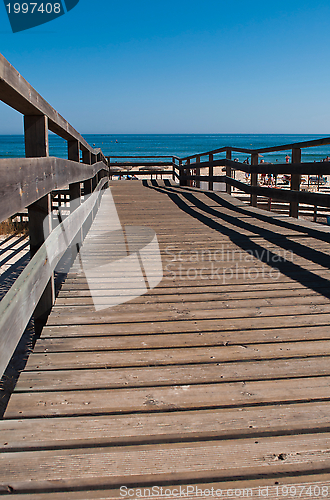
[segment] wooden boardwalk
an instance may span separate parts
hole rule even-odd
[[[178,188],[165,181],[112,182],[111,190],[122,226],[145,226],[156,232],[162,258],[164,275],[161,282],[148,293],[108,309],[107,279],[100,273],[94,284],[94,291],[105,308],[96,311],[86,277],[80,271],[79,258],[68,275],[44,330],[20,378],[0,426],[0,495],[23,500],[63,499],[80,500],[142,497],[136,489],[159,488],[159,498],[179,498],[178,491],[185,498],[208,498],[207,490],[222,490],[222,498],[249,496],[273,498],[325,498],[330,496],[330,350],[329,227],[275,215],[246,205],[232,197],[188,188]],[[89,252],[89,264],[107,263],[114,250],[108,240],[102,244],[103,233],[112,230],[111,194],[107,190],[84,246]],[[127,251],[117,241],[118,259]]]

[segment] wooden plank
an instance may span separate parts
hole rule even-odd
[[[303,306],[314,305],[325,305],[329,304],[329,298],[318,293],[310,293],[305,296],[289,294],[285,297],[280,297],[250,298],[250,296],[244,298],[228,300],[224,297],[219,300],[207,300],[207,298],[200,296],[198,301],[196,300],[184,301],[179,294],[172,296],[170,300],[164,302],[155,300],[151,301],[144,297],[145,301],[137,300],[132,303],[128,301],[125,306],[128,318],[130,313],[138,312],[149,313],[167,311],[170,307],[177,311],[186,310],[188,306],[191,310],[196,311],[203,309],[204,311],[215,310],[219,311],[219,315],[222,315],[222,310],[251,308],[276,307],[287,307],[289,297],[295,305]],[[69,306],[71,312],[80,308],[84,310],[88,308],[93,308],[93,297],[78,299],[72,291],[69,298],[59,298],[54,309],[54,313],[63,311],[65,313]],[[109,303],[107,298],[111,294],[104,289],[101,295],[105,309]],[[118,311],[120,306],[117,306],[114,312]],[[90,293],[95,293],[94,288]],[[323,291],[328,295],[328,290]],[[110,291],[114,288],[109,286]]]
[[[139,444],[170,442],[199,441],[209,439],[237,439],[250,436],[272,436],[289,433],[293,434],[313,432],[328,432],[330,403],[326,401],[317,403],[304,403],[298,404],[206,410],[132,415],[106,415],[83,417],[40,419],[6,420],[0,421],[0,431],[3,437],[0,441],[0,452],[28,451],[44,449],[53,449],[101,446],[110,445]]]
[[[307,317],[307,325],[309,316],[315,316],[315,321],[322,320],[325,316],[329,317],[330,311],[330,304],[312,304],[307,305],[295,305],[283,307],[265,307],[243,308],[238,311],[235,309],[224,308],[218,315],[216,310],[205,310],[201,309],[191,310],[178,304],[175,310],[171,310],[167,312],[154,310],[149,316],[147,321],[155,323],[169,322],[176,321],[181,322],[189,320],[193,321],[204,320],[218,320],[218,327],[222,330],[222,323],[226,320],[231,319],[233,323],[242,318],[247,323],[249,319],[258,318],[262,318],[269,327],[274,323],[274,318],[278,318],[282,316]],[[60,324],[70,325],[75,324],[82,324],[105,323],[118,326],[121,323],[129,323],[137,325],[139,323],[146,323],[145,313],[141,311],[128,313],[126,317],[120,312],[113,308],[103,309],[96,314],[95,310],[88,307],[73,307],[61,308],[55,306],[52,314],[47,323],[49,326]]]
[[[226,283],[222,284],[220,289],[218,280],[213,279],[188,281],[177,279],[175,283],[171,280],[164,280],[154,289],[149,291],[148,296],[151,297],[155,294],[159,296],[162,294],[167,295],[175,294],[176,291],[181,294],[198,294],[198,292],[211,294],[217,293],[227,295],[229,299],[232,294],[239,293],[244,293],[251,290],[251,283],[242,276],[242,280],[232,283]],[[307,284],[316,291],[318,288],[323,289],[322,284],[318,283],[317,278],[309,277],[312,279],[305,281],[305,285],[286,276],[280,276],[278,280],[271,282],[259,279],[253,283],[253,288],[256,293],[262,293],[263,289],[266,297],[269,292],[270,288],[274,290],[283,289],[283,294],[290,290],[299,289],[309,291]],[[61,294],[68,293],[72,290],[75,294],[81,291],[88,294],[89,288],[86,279],[77,274],[69,273],[67,278],[61,289]],[[320,277],[327,275],[327,272],[321,270],[317,272]],[[104,289],[101,278],[100,279],[98,290]]]
[[[68,317],[64,317],[66,321],[57,321],[57,324],[51,324],[51,317],[43,331],[43,337],[51,336],[53,332],[65,331],[65,335],[76,336],[78,337],[88,335],[123,335],[179,333],[189,333],[198,332],[199,334],[211,332],[221,332],[225,334],[225,338],[228,342],[230,338],[229,332],[241,331],[271,330],[274,325],[274,320],[270,321],[269,318],[258,317],[250,318],[209,319],[207,320],[188,319],[173,321],[173,320],[154,322],[150,322],[146,321],[138,323],[130,322],[114,324],[110,323],[106,318],[95,316],[94,321],[86,321],[86,318],[76,317],[74,321],[69,322]],[[276,328],[287,328],[325,326],[329,325],[330,318],[328,314],[304,314],[299,316],[286,314],[282,317],[276,318]],[[77,325],[81,325],[85,328],[77,328]]]
[[[75,327],[48,327],[44,329],[42,337],[35,346],[34,353],[48,352],[70,352],[89,351],[95,349],[95,343],[99,350],[124,350],[149,349],[213,346],[259,345],[263,343],[301,342],[312,340],[318,341],[330,339],[330,332],[328,326],[312,326],[251,330],[239,330],[228,333],[222,332],[171,333],[167,334],[127,335],[108,335],[105,328],[102,334],[102,327],[97,331],[93,328],[89,329],[80,327],[83,332],[80,336]]]
[[[157,288],[151,291],[148,295],[147,301],[149,304],[176,303],[178,300],[186,304],[192,302],[209,302],[213,301],[226,300],[229,304],[233,301],[235,304],[237,300],[251,300],[281,298],[293,298],[313,296],[317,296],[318,293],[327,292],[327,289],[314,287],[318,290],[305,289],[302,285],[290,288],[285,288],[282,283],[283,288],[270,290],[266,288],[263,290],[254,290],[253,295],[254,299],[250,299],[250,294],[248,290],[244,291],[220,291],[218,286],[216,292],[209,291],[207,287],[200,287],[200,293],[197,293],[197,287],[185,290],[184,293],[170,293],[166,293],[166,291],[172,291],[172,288]],[[76,305],[85,304],[91,304],[91,293],[87,285],[84,290],[80,285],[70,285],[62,288],[58,295],[57,302],[58,305],[70,304],[73,300]],[[96,289],[99,296],[107,296],[107,289],[100,287]],[[130,301],[130,304],[139,304],[144,300],[143,296]]]
[[[246,360],[264,360],[301,358],[330,356],[330,341],[279,342],[275,343],[249,344],[202,347],[192,347],[160,349],[145,349],[135,339],[131,339],[131,349],[125,350],[111,350],[101,349],[98,337],[90,339],[90,350],[79,354],[75,351],[71,352],[54,352],[48,348],[42,353],[34,353],[30,356],[26,366],[25,371],[57,370],[62,369],[67,370],[81,368],[127,367],[132,366],[160,366],[203,363],[225,363]],[[318,360],[322,366],[323,359]]]
[[[142,412],[156,412],[250,406],[254,405],[279,404],[328,400],[330,396],[330,377],[314,377],[310,378],[299,378],[276,380],[219,383],[219,384],[184,385],[140,388],[68,391],[57,392],[13,393],[5,414],[4,419],[90,415],[112,414]]]
[[[175,482],[165,483],[154,490],[155,497],[161,500],[169,499],[170,495],[174,498],[180,496],[188,500],[198,499],[203,500],[208,497],[220,498],[235,497],[266,497],[272,500],[283,498],[296,494],[303,500],[310,500],[312,495],[327,497],[330,487],[330,482],[326,473],[307,475],[288,475],[271,478],[260,477],[260,479],[240,480],[235,481],[207,482],[200,483],[197,481],[189,483]],[[70,500],[112,500],[136,495],[141,498],[150,496],[152,492],[150,484],[142,484],[133,489],[106,488],[98,490],[71,491],[65,490],[65,499]],[[16,495],[11,492],[11,499],[16,500],[63,500],[63,492],[53,492],[41,493],[36,492]]]
[[[156,484],[167,482],[209,480],[207,481],[255,478],[257,474],[278,475],[325,471],[330,469],[329,454],[329,433],[302,435],[298,443],[295,436],[282,436],[275,439],[266,437],[247,439],[194,443],[165,444],[160,447],[155,445],[107,448],[99,448],[67,450],[16,453],[14,457],[10,452],[2,455],[3,468],[0,472],[0,479],[4,490],[8,484],[8,470],[10,470],[10,484],[14,491],[42,491],[45,487],[49,491],[58,489],[60,485],[70,488],[84,488],[120,486],[145,483]],[[35,470],[39,471],[36,478]]]
[[[67,370],[65,360],[61,368],[57,368],[55,376],[54,371],[45,369],[44,364],[39,371],[24,371],[14,391],[29,393],[43,391],[66,391],[102,389],[114,389],[130,387],[156,387],[176,385],[186,386],[200,384],[239,382],[290,379],[306,377],[330,376],[329,357],[301,358],[259,361],[239,362],[226,362],[191,364],[186,357],[186,364],[168,364],[164,366],[158,366],[157,362],[151,367],[136,364],[132,366],[129,361],[125,367],[125,358],[115,366],[105,361],[108,356],[99,354],[95,356],[89,353],[92,362],[88,363],[88,355],[81,355],[62,356],[73,360]],[[99,362],[94,361],[98,355]],[[79,362],[82,357],[85,362]]]

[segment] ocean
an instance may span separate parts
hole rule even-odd
[[[94,135],[88,134],[83,136],[90,145],[101,148],[105,156],[120,155],[174,155],[180,157],[205,152],[225,146],[234,146],[242,148],[262,148],[329,137],[325,135],[314,135],[254,134],[144,134],[100,134]],[[24,135],[0,135],[0,158],[15,158],[24,157]],[[330,145],[313,148],[302,149],[302,162],[320,161],[330,154]],[[61,137],[49,134],[50,155],[62,158],[67,158],[67,143]],[[286,152],[275,152],[262,155],[265,162],[285,162]],[[243,161],[248,155],[235,152],[233,157]]]

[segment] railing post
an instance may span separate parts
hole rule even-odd
[[[191,175],[190,164],[191,163],[190,159],[187,159],[186,162],[186,166],[188,167],[185,172],[186,172],[185,175],[189,176]],[[191,187],[192,185],[192,180],[188,179],[187,178],[186,185],[187,186]]]
[[[84,181],[84,200],[85,202],[92,193],[93,189],[93,185],[92,178]],[[82,230],[82,234],[83,240],[84,240],[90,228],[93,221],[93,214],[90,214],[83,225]],[[91,156],[91,152],[88,150],[84,151],[83,152],[83,163],[90,165],[92,160]]]
[[[209,154],[209,190],[212,191],[213,191],[213,177],[214,173],[213,160],[213,154]]]
[[[81,203],[81,195],[80,182],[76,182],[69,185],[70,197],[70,212],[72,213],[74,209],[78,208]],[[75,140],[71,141],[68,141],[68,160],[79,162],[80,160],[80,146],[79,141]]]
[[[200,176],[200,167],[196,167],[196,176]],[[200,162],[200,157],[198,154],[196,157],[196,163],[199,164]],[[195,183],[196,181],[196,187],[199,188],[200,188],[200,180],[196,180]]]
[[[172,178],[175,183],[176,179],[175,172],[175,168],[176,162],[175,164],[175,159],[176,158],[172,157]]]
[[[253,187],[258,185],[258,173],[251,173],[251,186]],[[258,160],[259,158],[258,153],[255,153],[251,154],[251,166],[254,165],[258,165]],[[251,192],[250,202],[252,207],[257,207],[257,195],[252,193]]]
[[[87,235],[93,221],[93,216],[91,213],[87,218],[82,227],[82,239],[84,240],[86,236]],[[86,201],[91,194],[92,192],[92,179],[89,179],[84,181],[84,202],[86,202]]]
[[[182,169],[182,161],[180,158],[179,163],[179,185],[182,186],[186,185],[185,182],[187,182],[183,180],[182,177],[184,173],[184,171]]]
[[[300,191],[301,174],[295,174],[291,173],[291,184],[290,189],[294,191]],[[296,218],[298,218],[299,212],[299,203],[295,201],[291,201],[290,204],[290,216]],[[299,148],[296,148],[292,149],[292,163],[301,163],[301,149]]]
[[[69,185],[70,201],[70,214],[81,205],[81,187],[80,182],[76,182]],[[80,162],[80,146],[79,141],[73,140],[68,142],[68,159],[73,161]],[[73,240],[71,246],[71,257],[73,262],[77,255],[79,251],[82,244],[83,237],[82,233],[82,229],[81,227],[77,234]]]
[[[51,195],[47,194],[28,207],[29,223],[30,257],[32,258],[45,241],[52,229],[52,216]],[[26,157],[45,157],[49,156],[48,132],[48,118],[44,115],[40,116],[24,116],[25,153]],[[35,333],[39,336],[55,300],[54,274],[52,272],[49,281],[34,311]]]
[[[83,163],[90,165],[91,163],[91,152],[87,150],[86,150],[82,152],[83,159]]]
[[[226,166],[226,176],[228,177],[232,177],[232,169],[230,166]],[[226,152],[226,159],[231,160],[232,158],[232,153],[230,149],[227,149]],[[226,183],[226,190],[227,194],[231,195],[231,188],[232,186],[230,184]]]

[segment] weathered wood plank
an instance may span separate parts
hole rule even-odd
[[[265,478],[245,480],[213,482],[205,482],[201,483],[197,481],[188,483],[176,482],[168,483],[154,490],[155,495],[161,500],[168,499],[171,494],[173,498],[179,495],[188,500],[204,500],[212,495],[216,498],[237,496],[243,497],[266,497],[273,500],[288,496],[288,490],[292,495],[296,493],[302,500],[309,500],[314,493],[319,497],[319,493],[326,497],[330,488],[330,483],[328,473],[306,475],[281,475],[274,478]],[[113,500],[136,495],[141,498],[150,496],[152,492],[150,484],[140,484],[134,489],[121,490],[117,488],[104,488],[97,490],[87,491],[85,487],[84,491],[65,491],[65,499],[70,500]],[[63,492],[49,492],[41,493],[37,492],[24,494],[11,494],[12,500],[63,500]],[[63,481],[57,490],[63,488]]]
[[[117,366],[106,362],[107,356],[89,354],[91,360],[88,364],[88,355],[81,355],[62,356],[72,360],[71,364],[63,362],[63,368],[56,371],[42,371],[43,365],[40,371],[26,371],[22,374],[14,392],[22,392],[31,393],[37,391],[67,391],[101,389],[111,389],[135,387],[156,387],[176,385],[186,386],[200,384],[256,381],[290,379],[309,377],[330,376],[329,357],[301,358],[275,360],[240,362],[222,362],[212,363],[210,358],[208,364],[190,364],[186,357],[186,364],[181,365],[168,363],[164,366],[158,366],[157,361],[153,367],[144,366],[146,362],[133,364],[128,362],[125,368],[125,357]],[[79,363],[80,357],[84,358],[85,362]]]
[[[146,321],[138,323],[130,322],[114,324],[110,323],[105,317],[92,316],[93,321],[88,321],[80,316],[76,316],[70,323],[70,316],[63,317],[63,322],[57,321],[56,324],[51,324],[48,320],[48,327],[46,326],[43,331],[43,337],[51,336],[53,332],[61,331],[70,336],[101,335],[124,335],[174,333],[193,333],[222,332],[227,334],[226,340],[230,340],[229,332],[244,330],[244,331],[253,330],[254,332],[261,329],[269,329],[271,332],[274,325],[274,319],[270,322],[269,318],[260,317],[250,318],[230,318],[206,319],[200,320],[194,319],[174,320],[151,322]],[[318,314],[303,314],[298,316],[289,314],[279,317],[273,316],[276,320],[276,328],[285,328],[324,326],[329,325],[330,317],[327,313],[320,313]]]
[[[164,349],[146,349],[140,344],[136,343],[136,339],[131,339],[132,348],[128,350],[106,350],[104,345],[100,348],[97,337],[90,344],[90,350],[86,352],[53,352],[48,348],[42,353],[31,353],[25,371],[57,370],[61,369],[66,370],[81,368],[90,368],[142,366],[174,365],[204,363],[222,363],[246,360],[267,360],[287,358],[291,359],[295,358],[320,357],[330,356],[330,341],[309,341],[292,343],[288,342],[262,344],[256,343],[248,345],[243,343],[237,346],[227,345],[195,348],[191,347]],[[324,360],[320,359],[320,364]]]
[[[251,319],[256,318],[262,318],[266,322],[268,318],[268,327],[275,323],[273,318],[290,315],[297,317],[301,316],[306,317],[316,315],[316,321],[323,316],[330,314],[330,304],[322,304],[296,305],[281,307],[265,307],[258,309],[258,307],[240,309],[238,314],[236,309],[224,308],[219,315],[216,310],[200,310],[202,309],[191,310],[184,306],[180,307],[178,304],[175,311],[171,310],[167,312],[154,310],[148,317],[148,322],[158,323],[176,321],[180,322],[190,320],[213,320],[224,321],[228,319],[235,321],[241,318],[247,322]],[[75,324],[82,324],[105,323],[116,326],[121,323],[128,323],[137,324],[146,322],[146,317],[144,312],[129,313],[125,316],[119,312],[110,308],[99,311],[96,316],[95,310],[88,307],[74,307],[60,308],[55,306],[52,314],[49,318],[47,324],[53,326],[60,324],[70,325]]]
[[[208,442],[141,446],[102,448],[50,451],[15,453],[7,453],[2,455],[3,468],[0,472],[0,480],[4,489],[8,484],[8,473],[10,469],[10,484],[15,491],[42,490],[44,488],[56,490],[60,485],[60,480],[67,488],[78,487],[88,489],[92,487],[129,485],[149,482],[153,484],[182,481],[219,480],[255,478],[257,474],[279,475],[311,472],[318,473],[321,469],[329,471],[329,433],[301,435],[298,443],[296,436],[281,436],[275,440],[266,437],[247,439]],[[34,471],[38,472],[37,478]]]
[[[9,419],[82,415],[96,415],[122,413],[169,411],[215,408],[238,407],[269,404],[278,404],[328,400],[330,396],[330,377],[304,378],[261,381],[233,382],[214,384],[190,385],[178,385],[167,387],[151,387],[145,388],[90,390],[54,392],[24,393],[13,393],[4,418]]]
[[[3,438],[0,442],[0,452],[24,450],[29,451],[34,449],[69,448],[92,446],[134,444],[194,440],[240,438],[246,436],[268,436],[289,433],[307,433],[311,431],[329,431],[329,417],[330,403],[327,401],[318,403],[304,403],[293,405],[281,405],[193,411],[131,415],[112,415],[93,417],[83,417],[40,419],[4,420],[0,421],[0,428]]]
[[[232,346],[247,345],[258,346],[262,343],[267,343],[298,342],[330,340],[330,331],[328,326],[311,326],[253,330],[241,330],[228,333],[213,332],[180,333],[137,335],[108,335],[105,329],[103,333],[91,327],[80,327],[83,331],[80,336],[75,327],[48,327],[44,329],[42,338],[38,340],[33,353],[50,352],[69,352],[90,351],[94,349],[96,344],[99,350],[114,351],[123,349],[132,351],[138,349],[180,348],[185,347],[189,348],[207,346]]]
[[[328,297],[315,293],[307,294],[306,296],[289,294],[284,297],[280,297],[250,298],[254,295],[252,291],[250,296],[244,298],[228,300],[224,297],[219,300],[209,300],[200,295],[198,301],[186,301],[179,295],[173,295],[170,302],[163,302],[149,301],[149,297],[145,297],[144,304],[141,299],[138,303],[134,302],[129,302],[125,304],[125,310],[128,317],[130,313],[138,312],[148,314],[156,310],[158,314],[163,311],[167,311],[171,308],[178,311],[182,309],[186,310],[188,304],[191,311],[205,310],[215,310],[219,311],[231,309],[261,308],[266,307],[271,308],[286,307],[289,299],[294,306],[324,305],[328,305],[330,301]],[[77,298],[73,292],[69,298],[58,298],[54,311],[56,313],[65,312],[69,308],[71,312],[81,309],[83,311],[89,308],[93,308],[93,298]],[[106,294],[106,288],[102,292],[99,304],[103,303],[105,308],[109,303],[107,298],[111,293]],[[115,306],[118,308],[114,312],[118,311],[119,306]],[[93,289],[91,293],[96,293]]]

